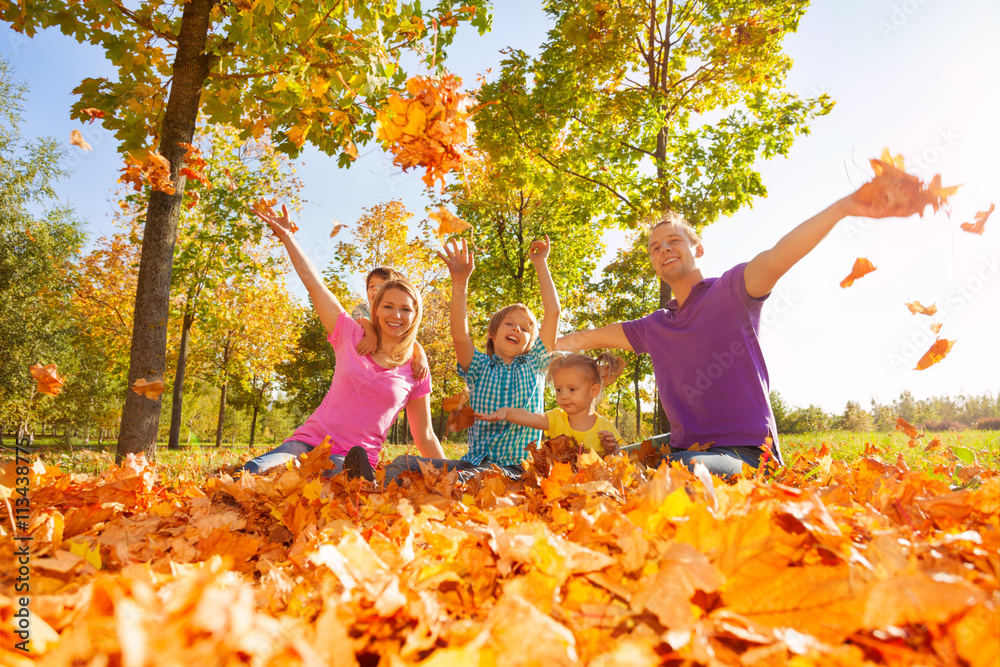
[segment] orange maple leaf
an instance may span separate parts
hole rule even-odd
[[[937,335],[940,331],[942,326],[942,323],[938,322],[940,323],[933,323],[930,327],[931,331]]]
[[[710,441],[703,444],[701,443],[696,443],[687,448],[686,451],[693,452],[704,452],[709,450],[715,445],[714,441]]]
[[[148,382],[143,378],[139,378],[133,383],[132,388],[136,393],[152,400],[156,400],[163,392],[165,388],[163,380]]]
[[[91,146],[82,136],[81,132],[76,129],[72,129],[70,137],[70,144],[79,147],[85,151],[90,151],[92,150]]]
[[[88,123],[91,123],[95,120],[104,118],[106,114],[104,111],[94,108],[83,108],[80,112],[90,117]]]
[[[453,214],[445,206],[440,206],[438,211],[433,211],[428,214],[429,218],[437,222],[439,226],[436,233],[442,243],[447,235],[456,233],[473,228],[471,224]]]
[[[35,364],[30,367],[31,374],[36,380],[36,388],[38,392],[54,396],[60,393],[65,378],[57,374],[56,365],[55,363],[44,366],[40,364]]]
[[[330,235],[330,238],[337,236],[341,230],[348,226],[335,220],[334,223],[335,223]]]
[[[950,351],[956,341],[952,341],[938,338],[921,358],[918,362],[914,370],[923,370],[941,361]]]
[[[990,208],[985,211],[979,211],[974,215],[975,222],[973,223],[966,222],[961,224],[961,229],[965,231],[977,234],[982,235],[984,231],[984,227],[987,220],[995,209],[995,204],[991,203]]]
[[[149,150],[145,150],[139,154],[131,153],[126,157],[126,166],[120,170],[123,174],[119,178],[119,182],[132,183],[135,191],[141,191],[144,184],[149,184],[154,191],[159,191],[171,195],[175,193],[175,188],[170,175],[170,164],[168,160],[159,154]]]
[[[475,413],[471,406],[465,405],[449,415],[446,425],[446,433],[451,433],[469,428],[475,423]]]
[[[255,211],[262,213],[269,211],[276,205],[277,201],[276,199],[270,199],[262,197],[251,204],[251,208]],[[295,223],[290,220],[291,229],[292,233],[297,232],[299,228]]]
[[[851,273],[839,283],[842,289],[853,285],[854,281],[877,269],[867,258],[857,258],[853,266]]]
[[[897,417],[895,428],[896,430],[901,431],[912,440],[922,437],[922,434],[916,428],[901,417]]]
[[[211,184],[205,175],[202,170],[207,166],[207,162],[202,156],[200,149],[189,143],[178,142],[178,146],[182,147],[186,151],[182,159],[185,166],[180,169],[180,174],[193,181],[199,182],[205,187],[210,188]]]
[[[453,412],[462,408],[468,403],[469,397],[469,393],[467,388],[463,388],[461,391],[454,395],[443,399],[442,404],[442,409],[446,412]]]
[[[923,306],[918,300],[913,302],[909,302],[905,304],[912,314],[921,314],[930,316],[934,315],[937,311],[935,303],[928,307]]]

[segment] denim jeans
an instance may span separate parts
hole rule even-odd
[[[695,461],[700,461],[713,475],[726,478],[741,474],[743,463],[747,464],[754,468],[759,467],[761,454],[760,448],[748,447],[717,447],[707,451],[691,452],[684,450],[673,450],[670,455],[663,458],[667,461],[680,461],[692,471]]]
[[[247,462],[240,470],[255,474],[260,474],[275,467],[283,465],[290,460],[296,460],[296,466],[300,455],[312,451],[313,447],[300,441],[291,440],[283,443],[277,447]],[[345,455],[341,454],[331,454],[329,458],[335,464],[334,468],[324,471],[324,476],[332,477],[341,472]]]
[[[387,465],[385,469],[385,484],[394,480],[398,482],[398,478],[407,471],[420,472],[420,463],[430,464],[439,469],[459,471],[459,482],[463,483],[468,481],[478,473],[491,470],[496,466],[508,477],[515,480],[520,478],[524,471],[520,465],[502,465],[490,463],[475,464],[462,460],[440,459],[408,455],[402,455]]]

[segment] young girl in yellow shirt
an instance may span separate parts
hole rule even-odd
[[[619,376],[624,367],[622,360],[611,353],[604,352],[597,359],[578,353],[557,356],[548,364],[546,377],[554,386],[557,407],[542,414],[533,413],[523,409],[505,407],[488,414],[475,413],[475,418],[487,421],[505,421],[527,427],[544,430],[547,437],[566,435],[573,437],[584,447],[605,455],[619,453],[624,442],[614,424],[595,412],[593,407],[599,400],[602,388]]]

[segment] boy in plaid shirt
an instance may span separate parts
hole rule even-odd
[[[539,328],[530,309],[520,302],[502,308],[491,317],[488,328],[485,354],[476,349],[469,333],[467,313],[467,291],[469,278],[474,270],[474,261],[464,238],[460,245],[454,240],[439,255],[448,267],[452,280],[451,312],[450,319],[459,372],[469,386],[471,407],[478,413],[489,413],[503,407],[514,407],[537,413],[543,413],[544,375],[548,354],[553,348],[558,328],[560,308],[557,292],[547,265],[550,243],[548,237],[544,241],[534,241],[529,248],[529,256],[537,272],[543,306],[543,318]],[[498,466],[508,476],[516,478],[522,474],[521,462],[527,457],[527,446],[539,439],[541,431],[509,423],[476,421],[469,431],[469,450],[461,460],[431,459],[414,456],[401,456],[387,466],[385,476],[387,482],[408,470],[419,471],[419,462],[430,463],[440,468],[459,471],[460,480],[466,481],[479,472]]]

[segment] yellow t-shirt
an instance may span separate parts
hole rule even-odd
[[[547,437],[554,437],[560,435],[572,436],[585,447],[603,455],[604,450],[598,434],[603,430],[611,432],[620,446],[624,446],[625,444],[615,425],[600,415],[597,415],[597,420],[594,426],[586,432],[581,432],[571,429],[568,420],[568,416],[564,409],[557,407],[545,413],[549,423],[549,427],[545,432]]]

